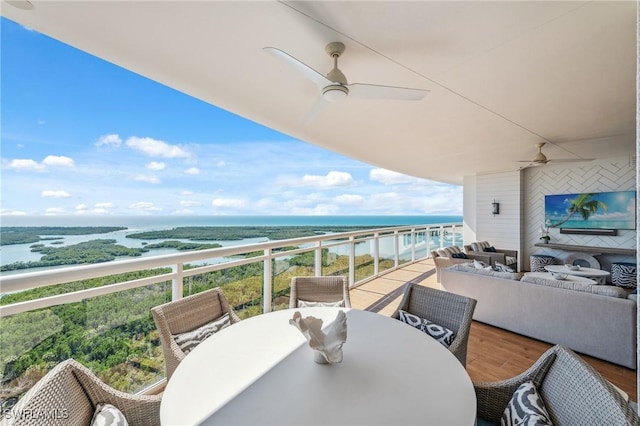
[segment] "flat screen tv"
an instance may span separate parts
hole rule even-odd
[[[545,226],[552,228],[595,229],[607,229],[632,230],[636,229],[636,191],[618,191],[610,192],[551,195],[545,195]]]

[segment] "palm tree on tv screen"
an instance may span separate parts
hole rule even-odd
[[[567,217],[559,222],[549,226],[552,227],[558,227],[568,221],[578,212],[586,222],[592,214],[596,213],[599,208],[605,211],[607,210],[607,205],[601,201],[593,198],[594,193],[585,193],[583,194],[579,194],[576,198],[568,200],[569,204],[567,211]]]

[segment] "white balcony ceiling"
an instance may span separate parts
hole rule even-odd
[[[544,151],[548,158],[605,158],[635,155],[636,52],[636,1],[577,2],[573,1],[489,2],[378,2],[271,2],[33,1],[33,10],[22,10],[3,2],[1,15],[149,78],[294,137],[380,167],[420,177],[460,184],[464,175],[517,169],[536,154],[535,142],[547,142]],[[330,41],[342,41],[347,47],[339,65],[351,82],[413,87],[431,90],[422,101],[348,100],[327,105],[310,123],[305,118],[319,96],[318,87],[262,50],[266,46],[278,47],[323,73],[333,66],[324,49]]]

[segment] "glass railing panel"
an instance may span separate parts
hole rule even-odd
[[[351,243],[347,243],[338,245],[323,249],[322,258],[322,265],[321,276],[349,276],[349,256]]]
[[[10,404],[54,366],[65,359],[72,358],[89,367],[103,381],[114,388],[129,393],[135,393],[157,382],[165,376],[164,360],[157,330],[150,312],[151,307],[164,303],[171,299],[171,282],[165,282],[86,299],[81,301],[13,315],[0,319],[0,372],[2,376],[2,400],[7,402],[1,407],[6,410]]]
[[[263,310],[264,264],[260,259],[255,262],[243,265],[229,267],[221,270],[192,275],[183,279],[183,295],[186,296],[217,287],[221,288],[229,302],[241,319],[261,314]],[[186,265],[185,270],[191,269]]]
[[[425,231],[415,232],[415,253],[416,259],[426,258],[428,254],[427,247],[427,237],[428,233]]]
[[[395,238],[393,234],[385,235],[379,238],[379,273],[383,272],[394,267],[395,265]]]
[[[355,241],[355,270],[354,275],[356,283],[363,280],[371,277],[375,275],[374,252],[374,239],[364,241]]]

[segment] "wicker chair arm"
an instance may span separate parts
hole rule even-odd
[[[492,265],[492,258],[490,254],[488,253],[483,253],[475,252],[471,251],[466,253],[468,258],[474,260],[482,261],[488,265]]]
[[[505,380],[493,382],[473,382],[477,400],[477,416],[488,421],[499,424],[502,415],[509,402],[517,388],[523,383],[529,381],[533,381],[536,386],[540,386],[543,379],[549,369],[555,360],[556,356],[557,347],[553,347],[548,350],[538,359],[534,365],[519,375]]]
[[[516,258],[518,257],[518,252],[517,250],[501,249],[496,249],[496,252],[504,254],[506,256],[508,256]]]
[[[100,403],[106,403],[111,404],[119,409],[124,415],[130,426],[152,426],[160,424],[160,411],[161,395],[135,395],[126,393],[115,389],[104,383],[92,372],[89,369],[74,360],[70,361],[74,364],[73,373],[84,389],[91,400],[94,406]]]

